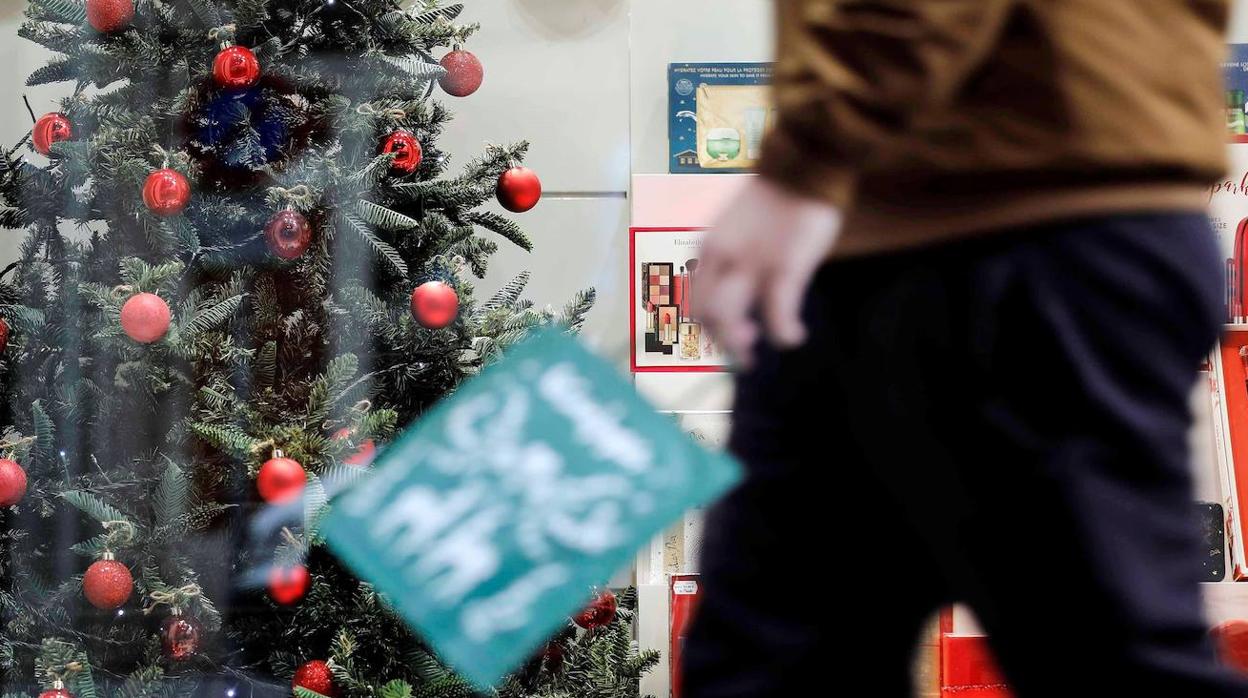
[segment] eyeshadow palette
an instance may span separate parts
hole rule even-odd
[[[672,304],[673,263],[650,263],[648,267],[647,284],[647,300],[657,306]]]

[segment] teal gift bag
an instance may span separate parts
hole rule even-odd
[[[453,669],[480,685],[491,685],[522,663],[584,603],[590,586],[602,584],[652,538],[686,510],[718,498],[740,479],[740,468],[730,457],[705,451],[684,434],[670,418],[656,413],[617,371],[568,335],[546,331],[509,351],[507,358],[468,382],[403,434],[377,461],[375,472],[336,499],[321,528],[333,552],[376,588]]]

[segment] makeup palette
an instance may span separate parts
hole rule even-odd
[[[648,268],[647,283],[648,296],[647,300],[657,306],[670,305],[673,301],[673,263],[649,263]]]

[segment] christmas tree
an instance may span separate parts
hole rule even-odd
[[[476,695],[409,632],[368,584],[355,579],[324,550],[316,528],[334,490],[360,477],[385,441],[535,327],[557,324],[575,332],[595,295],[584,291],[560,310],[539,310],[520,298],[528,277],[522,274],[483,303],[473,298],[471,285],[500,243],[531,247],[516,221],[484,207],[492,199],[521,214],[541,198],[536,174],[520,165],[527,146],[491,147],[459,169],[436,145],[447,119],[446,96],[469,97],[482,83],[482,65],[462,47],[477,27],[457,22],[462,6],[394,0],[30,0],[21,34],[58,54],[29,78],[29,84],[66,83],[68,95],[56,111],[37,117],[30,136],[0,157],[0,226],[27,231],[18,261],[0,272],[0,503],[4,520],[0,542],[0,665],[6,694],[44,697],[330,695],[347,698]],[[629,628],[634,597],[627,592],[558,638],[495,693],[502,695],[630,696],[656,657],[636,653]]]

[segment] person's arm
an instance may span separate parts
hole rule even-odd
[[[765,144],[760,174],[790,191],[845,207],[852,202],[857,169],[891,147],[907,132],[915,114],[944,107],[995,47],[1016,0],[779,0],[779,38],[774,87],[779,122]]]
[[[917,113],[944,106],[993,49],[1016,0],[779,0],[780,34],[775,87],[780,122],[765,143],[759,177],[725,210],[702,246],[697,314],[727,351],[748,367],[753,345],[763,330],[776,346],[793,347],[805,342],[805,328],[800,317],[802,302],[813,276],[836,244],[844,211],[852,205],[859,169],[901,142]],[[765,328],[754,317],[759,309]]]

